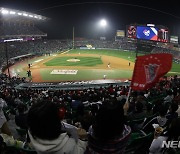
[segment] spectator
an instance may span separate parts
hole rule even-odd
[[[94,124],[90,127],[89,132],[88,142],[87,153],[92,153],[96,154],[105,153],[115,153],[120,154],[124,152],[125,148],[131,132],[131,130],[129,126],[125,125],[124,117],[124,113],[122,105],[121,105],[116,101],[112,101],[114,102],[107,101],[109,102],[103,102],[95,118],[95,120]]]
[[[177,103],[179,106],[180,104],[180,87],[176,92],[174,96],[174,97],[173,101]]]
[[[31,142],[38,154],[51,154],[49,153],[58,154],[62,153],[73,154],[83,154],[86,148],[86,142],[82,141],[78,139],[77,141],[69,134],[65,131],[62,131],[62,128],[61,117],[59,117],[59,108],[55,103],[51,102],[44,101],[40,101],[32,106],[28,113],[28,120],[29,134]]]
[[[146,114],[143,109],[143,104],[140,102],[136,102],[135,107],[135,111],[130,113],[128,116],[129,121],[130,120],[133,120],[138,119],[145,118]]]
[[[166,116],[169,122],[170,122],[174,119],[178,117],[178,113],[176,112],[178,109],[178,104],[176,103],[172,103],[170,107],[169,111]]]
[[[171,103],[173,99],[173,94],[172,90],[168,90],[167,93],[167,95],[164,99],[164,103]]]
[[[152,125],[153,124],[157,124],[161,127],[163,127],[163,128],[167,126],[168,122],[168,121],[167,117],[166,119],[167,109],[165,105],[162,105],[159,111],[159,115],[151,119],[143,128],[143,130],[147,133],[149,133],[153,131],[154,129]]]
[[[153,116],[153,109],[152,111],[153,105],[151,103],[147,103],[146,106],[146,117],[150,117]]]
[[[16,125],[22,129],[27,129],[27,113],[25,113],[26,109],[26,105],[22,104],[19,104],[17,108],[18,108],[18,114],[15,115],[15,121]]]
[[[158,135],[157,137],[155,132],[154,140],[153,140],[149,149],[150,153],[148,154],[163,154],[166,149],[164,148],[163,150],[162,145],[163,141],[179,141],[178,139],[180,136],[180,118],[176,118],[178,119],[174,119],[171,124],[167,132],[159,136]]]
[[[7,120],[4,114],[3,109],[6,105],[6,103],[1,97],[0,100],[0,127],[1,133],[6,134],[10,136],[12,136],[12,134],[11,133],[8,125]]]

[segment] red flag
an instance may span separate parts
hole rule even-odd
[[[131,84],[131,88],[134,90],[145,90],[150,88],[156,84],[158,82],[159,78],[163,76],[171,69],[172,65],[172,56],[171,54],[163,53],[159,53],[157,54],[151,54],[143,56],[139,56],[137,57],[135,65],[132,79]]]

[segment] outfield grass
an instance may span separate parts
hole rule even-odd
[[[174,72],[179,72],[180,74],[180,64],[174,63],[173,62],[172,69],[169,71]]]
[[[72,50],[68,53],[78,54],[79,52],[83,54],[83,53],[86,54],[93,54],[104,55],[117,57],[128,60],[134,62],[135,62],[136,57],[136,53],[134,51],[130,51],[116,50],[100,49],[90,50],[86,50],[74,49],[76,50]],[[173,61],[172,67],[170,71],[167,75],[173,75],[175,74],[180,75],[180,64],[174,63]],[[138,56],[144,55],[145,54],[138,53]]]
[[[104,74],[106,75],[106,79],[122,79],[122,78],[126,79],[130,79],[132,74],[132,71],[126,70],[111,70],[101,69],[99,70],[95,69],[91,69],[79,70],[77,74],[75,75],[71,75],[53,74],[53,75],[49,73],[53,70],[51,69],[44,69],[40,70],[40,72],[41,75],[43,80],[48,81],[52,81],[52,78],[55,81],[62,80],[60,81],[65,81],[88,80],[92,80],[103,79]]]
[[[68,52],[70,55],[71,53],[74,54],[80,54],[78,53],[85,54],[91,54],[104,55],[117,57],[128,60],[133,62],[135,61],[136,53],[132,51],[115,50],[108,49],[104,49],[86,50],[75,49]],[[143,55],[139,53],[138,55]]]
[[[77,57],[73,57],[67,56],[68,57],[64,56],[66,57],[62,57],[52,58],[54,59],[47,61],[49,62],[43,63],[47,66],[94,66],[98,65],[103,64],[103,63],[100,57],[79,57],[81,56]],[[81,60],[76,62],[68,61],[68,60],[76,58],[77,60]]]

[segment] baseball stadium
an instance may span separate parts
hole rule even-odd
[[[7,67],[2,69],[11,77],[16,76],[23,77],[27,80],[35,83],[39,83],[71,81],[76,81],[107,80],[115,80],[124,81],[131,80],[133,72],[136,56],[146,55],[147,54],[161,52],[173,52],[174,56],[174,62],[172,68],[168,74],[168,75],[179,74],[179,53],[178,48],[173,47],[173,43],[167,43],[170,36],[168,36],[168,31],[167,27],[161,25],[154,28],[153,30],[165,31],[166,33],[159,32],[162,36],[156,36],[154,33],[151,37],[144,39],[138,39],[140,31],[146,28],[152,29],[153,28],[143,25],[129,25],[126,30],[117,30],[114,41],[104,40],[104,36],[99,39],[101,40],[96,40],[81,38],[76,38],[73,34],[73,38],[68,40],[46,40],[47,34],[41,31],[34,26],[40,22],[45,23],[49,19],[46,17],[29,13],[29,14],[35,18],[30,17],[30,19],[10,15],[8,18],[0,17],[3,25],[2,38],[6,37],[3,44],[1,42],[2,50],[4,46],[6,59],[4,63]],[[17,17],[23,23],[29,22],[28,27],[29,30],[24,30],[31,34],[20,34],[12,35],[17,38],[12,40],[12,36],[6,34],[11,32],[12,27],[6,22],[12,22],[12,24],[17,22]],[[12,57],[11,53],[19,49],[19,56]],[[23,30],[28,28],[21,25],[18,27],[13,27],[15,30],[19,28]],[[157,38],[158,42],[153,40],[154,37],[158,37]],[[1,8],[2,12],[8,11],[2,8]],[[137,34],[133,34],[135,28]],[[28,75],[28,70],[31,73]]]
[[[58,51],[49,55],[32,58],[16,64],[10,67],[10,72],[12,76],[19,74],[21,78],[22,77],[27,77],[28,64],[31,64],[30,69],[31,67],[31,75],[30,79],[34,82],[57,82],[66,81],[97,80],[101,80],[105,78],[108,79],[123,80],[121,81],[127,80],[131,80],[135,61],[136,55],[136,51],[126,51],[118,49],[71,49],[62,51]],[[174,63],[172,68],[168,75],[180,73],[178,68],[179,64]],[[138,55],[142,55],[141,53]]]
[[[178,35],[171,35],[170,30],[167,26],[162,25],[129,23],[124,29],[116,30],[113,35],[113,39],[109,39],[104,36],[99,36],[95,38],[83,37],[76,36],[76,28],[72,27],[72,31],[66,33],[72,33],[72,38],[60,39],[52,38],[48,37],[48,33],[44,30],[42,25],[46,25],[50,18],[42,15],[22,10],[0,7],[0,153],[5,154],[121,154],[143,154],[154,153],[178,154],[180,150],[171,141],[179,142],[180,132],[180,48],[178,40]],[[102,19],[99,23],[102,29],[105,29],[106,24],[106,20]],[[173,144],[174,148],[169,145]]]

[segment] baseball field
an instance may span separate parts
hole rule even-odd
[[[30,71],[31,69],[31,77],[28,79],[33,81],[31,82],[52,82],[69,81],[92,80],[105,79],[103,78],[110,79],[119,79],[124,80],[131,79],[133,71],[135,58],[136,56],[135,52],[126,51],[118,50],[111,50],[107,49],[107,50],[102,49],[90,50],[83,50],[77,49],[75,50],[69,50],[55,53],[50,55],[38,57],[31,59],[25,60],[14,65],[10,67],[11,76],[18,75],[21,77],[27,77],[27,72],[29,69],[27,64],[31,64]],[[173,64],[172,71],[171,69],[170,75],[176,74],[180,74],[180,64]]]

